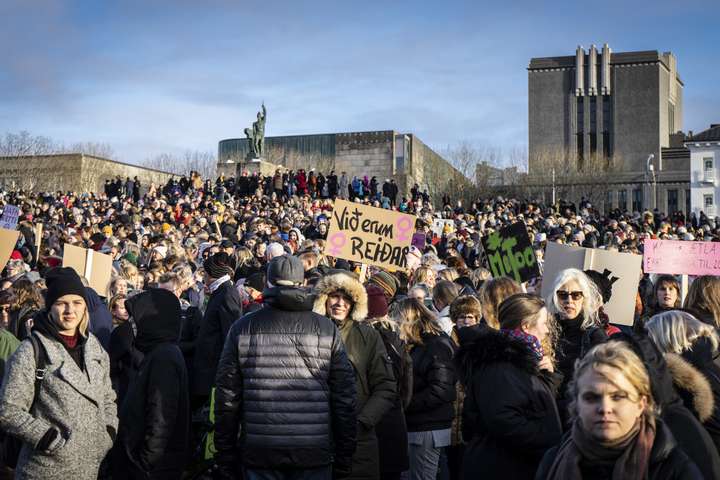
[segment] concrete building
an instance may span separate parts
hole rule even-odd
[[[413,134],[388,130],[379,131],[266,137],[264,161],[293,170],[303,168],[307,171],[314,169],[325,174],[333,170],[339,176],[344,170],[350,179],[354,176],[376,176],[379,183],[383,183],[385,179],[394,179],[399,186],[401,195],[406,195],[415,183],[426,189],[432,196],[439,197],[450,188],[459,189],[470,185],[470,181]],[[244,162],[249,150],[248,139],[241,138],[220,140],[218,150],[218,173],[233,176],[244,170],[255,171],[257,166]]]
[[[720,124],[712,124],[709,129],[695,135],[690,134],[684,143],[690,152],[690,176],[691,188],[690,211],[698,216],[703,212],[709,217],[713,218],[720,213],[717,207],[717,203],[720,199],[720,171],[718,163],[720,159]]]
[[[528,68],[529,114],[529,175],[538,177],[547,176],[548,170],[584,172],[590,182],[601,172],[611,172],[606,197],[600,201],[605,209],[618,207],[632,211],[655,207],[670,214],[675,209],[686,211],[685,196],[689,198],[688,153],[681,144],[673,143],[672,136],[683,129],[683,83],[678,74],[676,58],[671,52],[645,51],[613,53],[607,43],[599,51],[594,45],[587,51],[578,46],[574,56],[532,58]],[[582,194],[582,187],[572,189],[578,199]]]
[[[0,156],[0,187],[7,189],[20,189],[37,192],[52,191],[103,192],[104,180],[114,178],[119,175],[123,178],[137,176],[142,185],[149,186],[152,181],[157,185],[163,184],[177,174],[151,169],[94,156],[77,153],[35,156]]]

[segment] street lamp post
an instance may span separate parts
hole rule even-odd
[[[654,154],[649,154],[646,164],[646,175],[647,173],[648,185],[652,180],[653,194],[653,209],[657,209],[657,182],[656,173],[652,161],[654,158]]]

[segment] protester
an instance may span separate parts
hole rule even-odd
[[[210,295],[196,342],[193,362],[192,386],[193,408],[200,407],[206,402],[211,392],[224,342],[231,325],[242,316],[242,306],[239,294],[232,284],[231,276],[234,272],[230,265],[229,256],[224,252],[218,252],[203,263],[204,281],[210,293]]]
[[[174,294],[162,289],[150,289],[131,298],[128,303],[132,304],[133,318],[137,327],[137,333],[134,344],[144,354],[144,358],[137,374],[129,384],[128,391],[119,411],[119,428],[114,452],[113,475],[117,478],[140,479],[181,479],[187,458],[189,437],[190,415],[188,375],[184,359],[178,345],[181,324],[179,300]]]
[[[501,277],[488,280],[484,284],[479,294],[479,298],[482,308],[482,320],[484,324],[496,330],[500,328],[498,318],[498,310],[501,303],[506,299],[515,294],[523,292],[521,286],[513,280],[507,277]]]
[[[520,293],[509,297],[501,303],[498,315],[500,330],[487,329],[470,344],[462,346],[456,358],[466,395],[463,413],[463,437],[467,443],[464,454],[463,479],[483,478],[492,479],[532,478],[544,452],[560,440],[562,429],[555,401],[559,378],[554,373],[553,363],[543,350],[541,342],[550,332],[548,313],[544,303],[539,297]]]
[[[602,300],[600,293],[593,282],[582,271],[575,269],[566,269],[558,273],[554,281],[551,295],[548,299],[548,310],[553,316],[559,327],[559,333],[556,342],[556,349],[558,370],[563,376],[563,382],[559,391],[558,405],[563,422],[568,418],[568,411],[570,398],[566,395],[569,382],[572,378],[576,360],[581,359],[590,348],[607,340],[607,335],[600,324],[598,313]]]
[[[409,457],[409,479],[414,480],[430,480],[436,477],[440,457],[441,449],[451,445],[451,425],[453,418],[453,402],[455,398],[455,373],[452,361],[455,348],[450,338],[439,325],[435,314],[428,309],[419,299],[407,298],[398,304],[398,315],[401,320],[401,331],[413,361],[413,392],[411,401],[406,410],[406,418],[408,429]]]
[[[654,282],[653,294],[650,300],[647,315],[648,318],[662,312],[675,309],[680,307],[681,300],[680,295],[680,286],[678,281],[673,275],[660,275]]]
[[[692,312],[696,318],[713,327],[720,332],[720,277],[705,275],[695,279],[690,286],[684,302],[684,307]]]
[[[720,453],[720,368],[713,362],[718,354],[718,335],[713,327],[701,322],[688,313],[676,310],[656,314],[646,325],[649,333],[654,342],[665,355],[665,359],[673,378],[673,382],[686,407],[698,418],[712,438]]]
[[[129,317],[128,313],[125,307],[125,303],[127,299],[127,296],[123,294],[117,294],[112,297],[108,303],[108,307],[112,316],[113,330],[119,326],[127,321]]]
[[[295,257],[278,256],[269,263],[267,273],[268,288],[264,292],[264,308],[243,317],[232,326],[226,341],[218,367],[215,409],[217,461],[225,478],[246,478],[250,480],[276,478],[345,478],[350,475],[356,436],[356,380],[340,333],[332,321],[311,311],[313,298],[301,286],[305,280],[302,262]]]
[[[46,307],[35,316],[32,332],[34,339],[23,342],[8,362],[0,394],[0,428],[22,440],[23,444],[17,463],[16,478],[62,478],[97,479],[100,464],[115,440],[117,425],[115,398],[110,382],[108,357],[96,338],[88,330],[89,317],[85,301],[86,290],[77,274],[71,268],[58,268],[46,274],[47,290],[44,301]],[[35,347],[44,362],[44,374],[40,373],[36,364]],[[42,375],[42,381],[35,381],[37,375]]]
[[[432,298],[433,302],[433,306],[438,315],[437,323],[439,323],[444,333],[449,336],[452,332],[454,326],[449,313],[451,303],[457,298],[460,292],[460,287],[451,281],[443,280],[434,285]]]
[[[380,475],[380,480],[399,480],[402,473],[409,469],[408,448],[408,437],[405,413],[413,394],[413,362],[406,348],[406,343],[400,337],[400,330],[399,325],[403,318],[389,318],[388,313],[388,306],[386,294],[383,289],[373,283],[368,283],[366,290],[368,298],[368,316],[367,321],[379,333],[390,359],[398,393],[392,408],[386,412],[376,426],[376,433],[378,440]]]
[[[535,478],[539,480],[572,479],[612,479],[616,478],[662,480],[703,478],[697,468],[676,443],[672,435],[661,419],[656,417],[648,373],[639,357],[621,342],[612,341],[592,348],[578,363],[570,389],[572,427],[559,446],[547,452]]]
[[[396,382],[391,368],[387,362],[387,353],[381,337],[372,327],[364,323],[367,317],[367,294],[362,285],[349,273],[336,273],[322,278],[315,287],[316,298],[314,302],[313,312],[330,317],[337,325],[356,375],[357,393],[358,428],[355,452],[353,456],[350,479],[379,479],[379,454],[375,426],[392,407],[396,399]]]

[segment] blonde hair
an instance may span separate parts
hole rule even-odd
[[[516,281],[507,277],[500,277],[491,279],[485,282],[479,293],[480,301],[483,308],[483,315],[487,325],[497,330],[500,328],[498,317],[498,310],[501,303],[507,298],[518,293],[522,293],[522,288]]]
[[[422,334],[441,335],[443,332],[437,321],[435,314],[426,307],[423,302],[415,298],[404,298],[398,305],[394,312],[397,317],[396,321],[400,324],[401,338],[407,342],[409,347],[423,344],[422,338]]]
[[[613,368],[625,377],[638,392],[640,398],[631,400],[638,401],[644,396],[647,400],[647,405],[644,414],[654,419],[655,408],[651,390],[651,386],[648,373],[643,362],[633,350],[622,341],[612,340],[594,347],[582,358],[576,361],[574,374],[569,386],[571,394],[571,402],[569,406],[569,410],[572,417],[577,416],[577,401],[579,394],[578,384],[581,377],[590,370],[604,377],[597,367],[605,366]],[[609,381],[614,384],[613,379],[605,377]]]
[[[448,281],[453,282],[459,278],[459,274],[455,268],[446,268],[438,272],[437,276],[437,280],[442,281]]]
[[[720,329],[720,278],[708,275],[697,277],[690,286],[683,307],[700,313],[704,313],[712,315],[715,327]]]
[[[412,277],[414,277],[412,281],[413,285],[421,283],[425,284],[429,284],[428,279],[431,278],[436,281],[437,276],[432,268],[427,266],[421,266],[416,269],[413,273]]]
[[[664,352],[680,354],[687,350],[691,350],[694,343],[700,338],[707,338],[716,352],[718,348],[718,337],[714,327],[701,322],[687,312],[676,310],[671,310],[654,315],[646,324],[650,336],[656,345]]]
[[[550,313],[557,314],[563,310],[558,300],[556,293],[559,289],[568,283],[572,282],[576,282],[583,294],[582,314],[585,316],[581,325],[581,329],[587,329],[594,326],[599,326],[600,322],[598,313],[599,309],[602,305],[602,297],[594,282],[581,270],[573,268],[568,268],[558,273],[546,302]]]

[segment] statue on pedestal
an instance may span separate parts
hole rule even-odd
[[[249,148],[248,159],[260,159],[264,153],[264,134],[267,112],[263,101],[261,108],[261,111],[257,113],[257,119],[253,124],[251,128],[245,128],[244,132],[248,140],[250,149]]]

